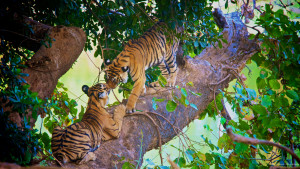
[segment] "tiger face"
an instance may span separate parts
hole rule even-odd
[[[114,61],[112,62],[108,59],[104,62],[106,67],[105,69],[106,81],[108,86],[112,89],[116,88],[119,83],[127,83],[128,77],[128,69],[129,71],[128,61],[127,61],[123,59],[119,61],[118,59],[114,59]]]
[[[99,83],[89,88],[87,85],[83,85],[82,88],[83,92],[88,95],[89,98],[94,98],[101,103],[99,104],[104,107],[105,106],[108,104],[109,100],[108,96],[110,92],[110,89],[107,84]]]

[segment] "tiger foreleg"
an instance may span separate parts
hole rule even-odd
[[[167,81],[167,86],[169,87],[173,87],[175,86],[178,70],[177,64],[176,61],[176,55],[171,55],[169,59],[166,62],[169,72],[169,77]],[[172,49],[175,50],[171,53],[175,54],[177,53],[177,49]]]
[[[176,82],[177,75],[178,71],[178,67],[173,73],[171,73],[167,83],[168,83],[167,86],[170,87],[174,87]]]
[[[138,80],[132,79],[136,82],[135,83],[133,87],[132,91],[128,99],[128,101],[126,105],[126,113],[132,113],[136,111],[135,109],[136,103],[138,99],[141,94],[142,91],[144,91],[144,85],[146,80],[145,76],[140,77]]]
[[[121,129],[124,116],[125,116],[126,108],[123,104],[121,104],[117,106],[114,111],[114,115],[113,118],[109,118],[105,119],[104,134],[102,136],[102,140],[106,141],[110,139],[117,138],[119,137]]]

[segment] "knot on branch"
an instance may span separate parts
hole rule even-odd
[[[219,8],[215,8],[213,12],[213,14],[214,20],[215,20],[218,27],[221,28],[229,27],[229,26],[223,13]]]

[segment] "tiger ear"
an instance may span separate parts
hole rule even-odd
[[[82,91],[86,94],[88,95],[88,93],[89,87],[87,85],[83,85],[82,87]]]
[[[124,67],[121,67],[122,71],[125,72],[130,68],[127,66]]]
[[[110,63],[112,62],[108,59],[105,59],[104,62],[105,66],[112,64]]]

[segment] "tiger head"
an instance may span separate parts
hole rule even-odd
[[[119,62],[118,56],[116,60],[115,58],[112,62],[108,59],[104,61],[105,67],[106,67],[105,69],[106,81],[109,87],[112,89],[116,88],[117,86],[120,82],[125,83],[127,82],[128,78],[128,69],[129,71],[128,61],[122,58]],[[120,55],[122,55],[121,53]]]
[[[100,105],[104,107],[104,106],[108,104],[109,100],[108,96],[110,92],[110,90],[107,85],[108,84],[101,83],[99,83],[89,88],[87,85],[83,85],[82,88],[83,92],[88,95],[89,99],[95,98],[96,100],[100,102]]]

